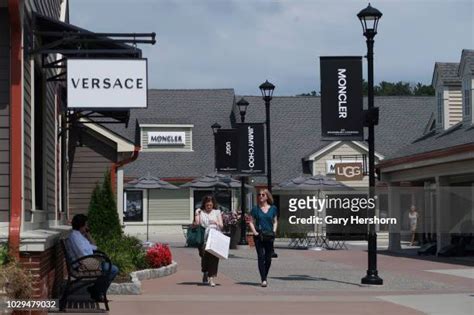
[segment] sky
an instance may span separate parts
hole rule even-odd
[[[70,10],[70,23],[97,32],[156,32],[156,45],[140,45],[144,57],[148,58],[149,88],[169,89],[232,88],[240,95],[260,95],[258,86],[267,79],[276,86],[274,95],[294,95],[320,90],[319,56],[365,56],[367,49],[357,13],[368,5],[367,1],[355,0],[153,0],[69,0]],[[459,62],[462,49],[474,49],[474,0],[377,0],[370,3],[383,13],[375,39],[374,54],[375,81],[405,82],[431,84],[434,62]],[[366,79],[366,61],[364,60],[364,78]]]

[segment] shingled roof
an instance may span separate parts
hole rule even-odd
[[[275,183],[304,174],[301,159],[332,143],[332,141],[321,141],[321,134],[320,97],[305,97],[273,97],[271,104],[271,119],[273,180]],[[375,129],[375,150],[386,158],[391,156],[402,147],[421,135],[435,107],[435,97],[388,96],[386,97],[375,97],[375,106],[380,107],[380,117],[379,124]],[[246,122],[265,122],[265,107],[261,96],[243,96],[250,104],[247,109]],[[238,109],[234,106],[234,114],[239,122]],[[241,95],[235,98],[240,99]]]
[[[424,153],[434,152],[439,150],[446,149],[462,145],[474,144],[474,126],[470,123],[465,123],[461,122],[445,130],[433,130],[427,134],[416,139],[411,143],[403,147],[392,155],[390,159],[395,159],[403,157],[407,157]]]
[[[464,49],[462,52],[461,60],[458,71],[458,74],[461,78],[463,68],[465,68],[469,69],[468,71],[472,74],[474,74],[474,50],[470,49]]]
[[[134,142],[139,146],[139,124],[190,124],[194,125],[192,132],[193,152],[140,152],[139,156],[136,161],[125,166],[125,176],[136,177],[149,173],[159,177],[194,177],[201,176],[214,171],[214,146],[211,125],[216,121],[224,128],[230,128],[230,110],[234,102],[234,89],[201,89],[179,90],[159,90],[151,89],[148,93],[148,109],[134,109],[130,111],[130,122],[127,129],[122,125],[106,125],[105,127]]]
[[[109,129],[138,144],[138,126],[145,124],[193,124],[193,152],[140,152],[138,159],[124,167],[126,177],[137,177],[151,173],[162,178],[188,178],[201,176],[210,173],[214,170],[214,147],[211,126],[216,121],[225,128],[231,128],[231,115],[233,107],[237,122],[241,120],[234,102],[241,96],[235,96],[233,89],[213,90],[149,90],[148,109],[132,109],[129,128],[119,125],[106,125]],[[294,97],[276,96],[271,103],[271,122],[273,179],[275,183],[301,175],[303,171],[302,158],[331,143],[331,141],[321,141],[320,97]],[[375,105],[380,107],[380,122],[376,129],[376,152],[388,157],[423,133],[425,125],[434,109],[435,97],[375,97]],[[246,122],[265,122],[265,107],[261,96],[244,96],[250,104],[247,111]],[[256,182],[264,182],[263,178],[256,178]]]
[[[438,72],[438,77],[442,82],[442,84],[447,86],[452,85],[461,85],[461,80],[458,74],[459,63],[446,62],[436,62],[434,68],[432,84],[435,86],[435,76]]]

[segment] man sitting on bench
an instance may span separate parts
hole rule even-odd
[[[83,214],[76,214],[72,220],[72,227],[73,229],[69,237],[71,254],[73,261],[87,255],[92,255],[97,248],[90,234],[87,222],[87,216]],[[107,280],[108,281],[100,281],[100,279],[92,286],[88,287],[87,289],[92,299],[99,302],[103,300],[103,295],[108,289],[111,283],[118,273],[118,269],[114,264],[110,267],[108,263],[104,262],[101,266],[102,270],[107,270],[111,267],[111,271]]]

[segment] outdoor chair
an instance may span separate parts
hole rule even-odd
[[[65,238],[61,239],[61,245],[64,253],[68,274],[68,278],[63,292],[59,301],[59,307],[60,311],[65,311],[69,296],[83,288],[94,285],[97,282],[106,282],[111,272],[112,265],[111,261],[107,255],[100,251],[94,251],[94,254],[82,257],[72,261],[70,247],[70,241],[68,237]],[[104,296],[103,302],[107,311],[109,311],[108,298],[107,300],[106,292],[99,292]],[[105,271],[102,268],[103,263],[107,263],[109,267]]]

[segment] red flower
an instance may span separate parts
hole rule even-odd
[[[146,255],[146,259],[149,265],[153,268],[157,268],[171,264],[172,260],[172,255],[168,245],[160,243],[157,243],[152,247],[148,249]]]

